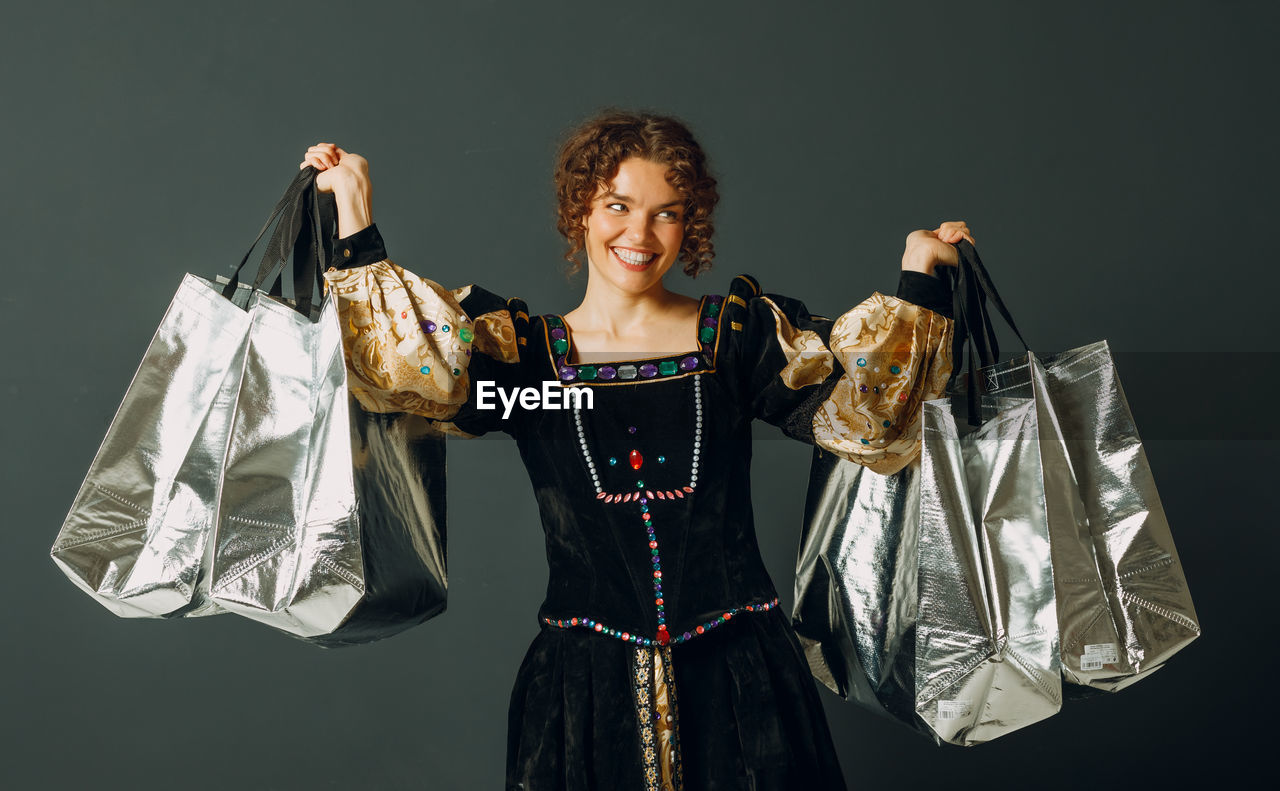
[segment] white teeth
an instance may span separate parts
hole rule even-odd
[[[645,264],[653,258],[655,254],[644,254],[619,248],[612,248],[616,255],[628,264],[639,265]]]

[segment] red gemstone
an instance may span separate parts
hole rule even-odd
[[[650,541],[648,546],[652,549],[656,549],[658,545],[656,541]]]
[[[595,499],[604,499],[607,497],[607,493],[601,492],[597,494],[597,498]]]
[[[659,645],[664,646],[668,645],[670,640],[670,636],[669,632],[665,626],[660,626],[657,632],[656,639]]]
[[[655,604],[658,605],[662,605],[664,604],[664,600],[660,597],[655,599]]]
[[[703,626],[700,626],[696,627],[696,631],[699,635],[704,633],[704,628]]]
[[[692,487],[688,486],[686,486],[682,489],[686,492],[691,493],[694,491]]]
[[[727,612],[722,616],[726,621],[731,619],[732,618],[732,614]]]
[[[652,491],[646,490],[645,494],[647,498],[652,499],[654,498],[654,495]]]
[[[643,458],[639,451],[635,449],[632,449],[629,454],[629,458],[630,464],[634,470],[639,470],[641,467],[643,462]]]
[[[660,491],[656,492],[657,499],[666,499],[665,496],[664,492]]]
[[[675,490],[674,493],[679,498],[683,499],[684,495],[680,490]]]
[[[571,619],[571,624],[575,626],[578,625],[578,618],[575,618]]]

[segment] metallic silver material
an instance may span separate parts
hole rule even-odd
[[[237,305],[223,297],[219,286],[188,273],[159,326],[51,550],[52,559],[81,588],[122,618],[196,616],[234,611],[321,645],[364,643],[394,634],[444,610],[447,581],[444,538],[444,439],[423,417],[367,413],[350,396],[336,312],[328,300],[313,322],[286,304],[242,285]]]
[[[1054,589],[1033,401],[1027,399],[985,398],[983,427],[956,426],[949,398],[924,403],[921,457],[899,472],[885,476],[820,451],[815,457],[797,576],[795,625],[815,676],[844,697],[903,722],[936,740],[968,745],[990,740],[1054,714],[1061,704]]]
[[[1101,341],[1038,360],[1032,353],[981,370],[985,393],[1025,397],[1036,391],[1058,594],[1063,672],[1069,682],[1105,690],[1119,690],[1159,668],[1167,659],[1200,634],[1200,628],[1159,495],[1107,342]]]
[[[918,606],[915,638],[916,712],[942,741],[968,745],[985,742],[1055,714],[1060,709],[1062,698],[1053,576],[1034,400],[982,397],[983,424],[976,428],[957,424],[948,398],[924,403],[917,566]]]
[[[52,558],[74,583],[117,615],[127,617],[198,616],[223,611],[209,600],[206,550],[217,507],[222,462],[231,425],[231,408],[239,388],[250,315],[223,297],[220,290],[208,281],[187,273],[159,325],[51,549]]]
[[[976,431],[955,424],[946,400],[925,403],[922,456],[901,472],[883,477],[824,451],[815,451],[797,571],[794,622],[815,676],[840,695],[943,740],[973,745],[1052,713],[1060,697],[1054,667],[1070,682],[1114,691],[1143,676],[1199,634],[1199,627],[1159,498],[1107,345],[1103,341],[1040,360],[1031,354],[983,370],[983,409],[998,414]],[[1048,544],[1035,526],[1047,523]],[[1044,653],[1056,644],[1057,659]]]
[[[796,578],[793,623],[815,677],[842,697],[931,734],[915,714],[915,640],[920,463],[919,458],[895,474],[881,475],[820,448],[815,448]]]
[[[442,611],[445,605],[444,502],[444,440],[423,418],[410,415],[365,413],[350,394],[337,313],[332,299],[326,299],[315,322],[265,294],[256,293],[249,305],[253,320],[246,349],[245,370],[227,450],[213,564],[212,597],[222,607],[296,636],[327,644],[361,643],[394,634]]]

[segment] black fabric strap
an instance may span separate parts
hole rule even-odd
[[[978,369],[999,362],[999,346],[987,304],[989,300],[1016,335],[1025,350],[1029,349],[1006,306],[999,295],[976,250],[967,240],[962,240],[956,245],[959,256],[959,265],[945,276],[954,279],[953,295],[954,331],[952,346],[953,371],[947,387],[948,392],[953,392],[962,369],[967,369],[965,392],[966,417],[971,425],[982,425],[981,417]]]
[[[283,271],[292,252],[294,269],[293,276],[295,307],[301,314],[309,316],[314,302],[314,292],[328,257],[329,245],[325,243],[329,233],[324,222],[326,213],[322,211],[321,200],[313,183],[318,171],[309,166],[299,170],[223,289],[224,298],[233,299],[239,284],[239,275],[252,253],[274,222],[275,228],[266,244],[258,271],[252,284],[252,290],[261,290],[264,283],[275,276],[268,293],[275,297],[283,297]]]

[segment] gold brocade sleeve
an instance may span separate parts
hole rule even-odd
[[[881,474],[891,474],[903,468],[919,453],[922,402],[942,396],[952,369],[951,345],[954,322],[942,315],[891,296],[876,293],[834,321],[828,345],[844,371],[813,417],[812,427],[815,444]]]
[[[369,265],[325,272],[326,288],[332,293],[339,318],[351,392],[365,410],[376,412],[406,412],[445,422],[456,416],[469,397],[472,351],[505,363],[517,360],[516,334],[507,311],[488,312],[471,320],[460,303],[472,291],[470,286],[452,292],[385,259]]]
[[[779,426],[785,434],[823,448],[879,473],[889,474],[904,468],[919,452],[922,402],[943,396],[951,368],[952,319],[898,297],[876,293],[834,320],[810,314],[801,301],[775,294],[763,294],[750,276],[736,278],[726,303],[733,348],[734,376],[743,398],[744,407],[754,417]]]

